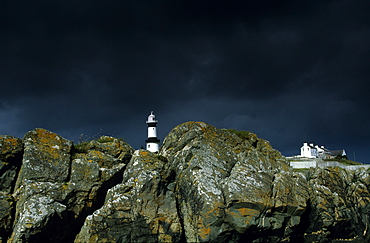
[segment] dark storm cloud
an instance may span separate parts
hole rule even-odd
[[[100,132],[124,137],[137,149],[145,138],[145,118],[153,108],[160,121],[159,126],[162,136],[179,123],[190,120],[201,120],[216,126],[249,130],[268,140],[284,153],[293,153],[306,140],[332,147],[353,149],[365,160],[370,161],[367,152],[370,134],[369,115],[366,111],[370,105],[369,93],[370,19],[369,14],[370,4],[366,1],[188,1],[4,1],[0,3],[0,71],[1,87],[0,110],[0,133],[19,136],[36,127],[45,127],[71,139],[76,139],[81,133],[93,135]]]

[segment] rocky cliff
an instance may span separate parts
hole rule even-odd
[[[369,231],[370,171],[363,169],[348,171],[338,167],[318,168],[295,172],[288,164],[285,158],[266,141],[251,133],[242,136],[199,122],[188,122],[175,127],[165,138],[158,154],[143,150],[134,150],[124,141],[111,137],[103,137],[78,146],[56,134],[44,129],[36,129],[27,133],[22,140],[11,136],[0,136],[0,242],[295,242],[370,242]]]

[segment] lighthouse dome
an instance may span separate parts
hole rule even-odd
[[[147,123],[156,122],[157,122],[155,118],[156,118],[154,114],[153,115],[153,111],[150,112],[152,113],[148,116]]]

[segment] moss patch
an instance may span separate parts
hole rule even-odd
[[[222,129],[224,130],[232,133],[236,135],[242,139],[244,140],[248,139],[251,132],[247,131],[232,129]]]

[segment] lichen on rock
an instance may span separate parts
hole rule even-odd
[[[14,220],[13,232],[8,242],[39,242],[47,239],[59,242],[73,241],[86,216],[101,205],[106,191],[122,179],[123,170],[127,163],[133,151],[131,147],[122,141],[112,139],[105,145],[114,149],[102,149],[98,146],[90,147],[87,153],[78,153],[73,148],[73,143],[52,132],[42,129],[36,129],[27,133],[23,139],[24,149],[22,166],[19,173],[14,197],[16,201],[16,207]],[[52,227],[56,231],[49,231]]]
[[[273,149],[269,142],[250,132],[238,132],[217,128],[202,122],[186,122],[175,127],[165,138],[158,154],[143,150],[135,150],[122,140],[106,136],[78,145],[56,134],[44,129],[36,129],[27,133],[22,140],[9,136],[0,136],[0,235],[0,242],[207,242],[369,242],[370,206],[370,171],[363,168],[351,171],[336,167],[314,168],[301,171],[293,170],[279,151]]]
[[[272,196],[272,186],[275,174],[289,169],[283,156],[272,148],[267,141],[258,138],[252,133],[244,140],[225,130],[221,130],[204,123],[189,122],[179,125],[171,131],[171,136],[167,136],[161,148],[161,154],[167,157],[176,172],[177,195],[179,199],[179,206],[185,230],[186,240],[191,242],[241,240],[245,234],[249,234],[258,228],[265,229],[269,226],[275,227],[273,223],[267,223],[266,219],[271,218],[265,215],[274,208],[274,200]]]
[[[165,174],[168,165],[156,155],[148,151],[140,150],[136,150],[123,175],[123,182],[110,189],[107,194],[103,207],[96,211],[86,219],[85,223],[77,237],[75,242],[164,242],[176,242],[180,241],[182,233],[176,206],[176,199],[173,191],[168,188],[172,178],[167,177]]]

